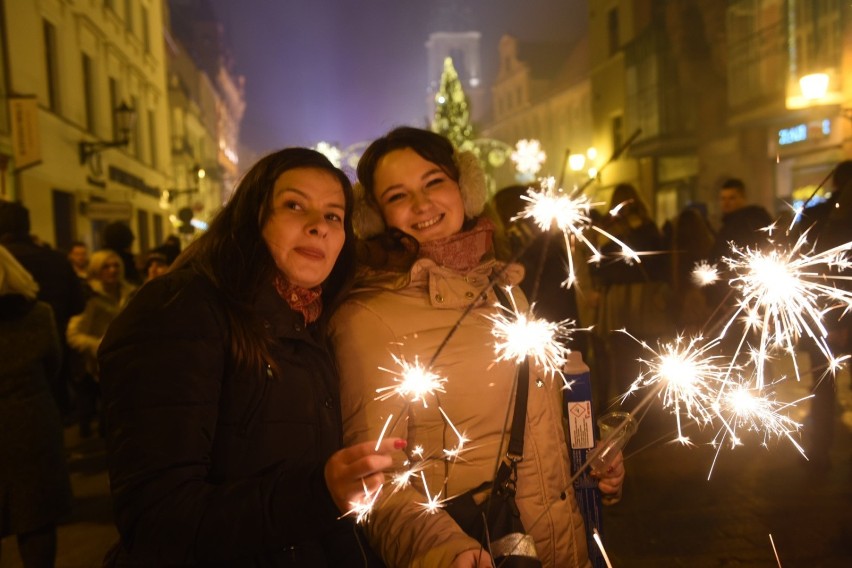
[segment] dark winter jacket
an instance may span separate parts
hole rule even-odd
[[[722,225],[717,234],[710,258],[711,262],[718,263],[722,258],[731,256],[731,242],[740,250],[747,248],[755,249],[767,242],[768,233],[762,230],[770,225],[773,221],[766,209],[757,205],[748,205],[724,215],[722,219]]]
[[[61,343],[64,343],[65,331],[70,318],[83,311],[86,301],[85,290],[82,286],[69,260],[61,252],[35,244],[30,237],[7,240],[4,245],[18,261],[33,277],[39,286],[38,299],[49,304],[52,308]]]
[[[339,517],[324,482],[323,467],[328,457],[342,445],[337,377],[326,348],[271,287],[254,302],[254,313],[276,340],[272,355],[280,371],[245,372],[235,369],[229,352],[230,332],[221,297],[207,279],[185,268],[158,278],[144,285],[111,326],[98,352],[108,427],[109,472],[116,521],[124,548],[113,549],[119,565],[170,566],[363,566],[351,521]]]

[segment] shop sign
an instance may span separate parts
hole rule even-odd
[[[778,144],[781,146],[787,146],[809,140],[817,140],[827,138],[831,133],[831,119],[823,119],[806,123],[802,123],[786,128],[778,129]]]
[[[107,221],[118,220],[130,220],[132,216],[132,205],[127,202],[93,201],[87,204],[85,210],[86,216],[91,220],[103,220]]]

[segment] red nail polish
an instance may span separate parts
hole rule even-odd
[[[399,439],[394,442],[394,448],[398,450],[401,449],[405,448],[407,444],[407,441],[403,439]]]

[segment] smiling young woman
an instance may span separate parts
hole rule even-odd
[[[446,138],[426,130],[402,127],[371,143],[358,164],[359,198],[355,205],[356,231],[363,239],[362,264],[354,289],[331,321],[330,333],[341,374],[341,394],[345,443],[355,443],[377,437],[392,415],[391,433],[408,438],[408,446],[423,448],[424,455],[438,458],[417,463],[421,482],[381,493],[365,528],[370,541],[388,566],[491,567],[491,560],[478,541],[467,535],[445,510],[424,514],[422,504],[433,497],[452,498],[492,480],[499,449],[508,437],[503,419],[514,392],[515,362],[495,360],[489,318],[499,312],[497,295],[490,289],[482,301],[480,295],[493,275],[498,286],[517,285],[524,275],[521,266],[503,266],[494,256],[492,223],[481,215],[486,198],[485,177],[474,155],[456,151]],[[583,523],[571,488],[568,450],[562,426],[561,380],[551,380],[541,368],[530,369],[524,456],[517,469],[517,502],[524,525],[533,538],[543,566],[582,567],[589,565]],[[431,370],[447,379],[438,401],[430,396],[427,404],[407,404],[398,397],[376,397],[377,390],[386,390],[394,377],[379,369],[397,369],[399,361],[431,363]],[[447,424],[447,415],[471,442],[459,460],[439,459],[457,443],[456,434]],[[624,469],[619,465],[599,481],[605,493],[619,493]],[[528,305],[517,286],[512,293],[521,311]]]

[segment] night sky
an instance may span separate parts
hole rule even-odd
[[[290,145],[315,145],[320,139],[343,146],[377,137],[393,127],[402,124],[424,125],[426,118],[427,61],[425,43],[433,31],[481,31],[484,85],[489,85],[497,70],[497,42],[505,32],[524,40],[575,41],[587,26],[587,0],[213,0],[214,7],[225,28],[235,61],[236,72],[246,77],[246,112],[242,123],[241,140],[257,154]]]

